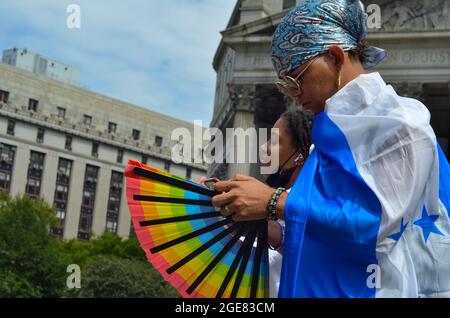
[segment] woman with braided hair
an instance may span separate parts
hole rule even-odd
[[[278,161],[280,165],[277,172],[268,176],[265,183],[274,188],[279,187],[291,188],[300,172],[301,167],[308,157],[311,145],[311,128],[312,124],[310,116],[299,109],[289,110],[282,114],[273,126],[275,135],[277,133],[278,142],[276,145],[277,149],[272,149],[272,144],[270,139],[262,148],[270,158],[273,152],[278,154]],[[264,165],[271,165],[269,162]]]
[[[262,146],[263,150],[271,158],[273,153],[278,155],[278,161],[280,165],[276,172],[268,176],[266,180],[266,184],[273,188],[281,187],[288,189],[292,187],[304,164],[309,155],[311,144],[311,117],[299,109],[287,111],[281,115],[274,125],[273,134],[276,134],[278,142],[274,143],[270,140]],[[284,221],[280,220],[269,220],[268,225],[269,261],[269,289],[271,298],[276,298],[278,293],[280,278],[284,236]],[[268,162],[264,165],[269,165],[272,163]]]

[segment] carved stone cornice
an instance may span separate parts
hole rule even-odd
[[[441,30],[450,29],[450,2],[447,0],[429,0],[425,1],[421,0],[393,1],[383,0],[385,1],[377,1],[381,6],[382,31],[408,31]],[[373,30],[375,33],[381,30]]]

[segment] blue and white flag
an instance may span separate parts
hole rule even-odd
[[[430,114],[424,105],[417,100],[398,96],[391,86],[386,85],[378,73],[360,75],[327,101],[325,111],[315,116],[313,131],[314,150],[307,161],[288,196],[285,209],[286,233],[279,297],[450,297],[450,166],[438,144],[430,122]]]

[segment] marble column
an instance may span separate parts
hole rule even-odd
[[[230,84],[228,86],[233,112],[234,110],[233,128],[241,128],[245,131],[249,128],[254,128],[255,96],[256,98],[256,86],[246,84],[242,85]],[[235,163],[229,164],[228,177],[233,177],[238,174],[250,175],[251,165],[249,161],[249,155],[251,147],[255,147],[258,146],[247,142],[245,149],[239,149],[235,143],[234,154],[245,152],[246,159],[246,163]]]

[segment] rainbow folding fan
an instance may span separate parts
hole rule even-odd
[[[204,186],[134,161],[129,161],[125,172],[129,208],[137,237],[149,261],[171,285],[175,287],[183,297],[224,298],[268,297],[267,221],[234,222],[230,217],[223,217],[211,203],[211,198],[218,193]]]

